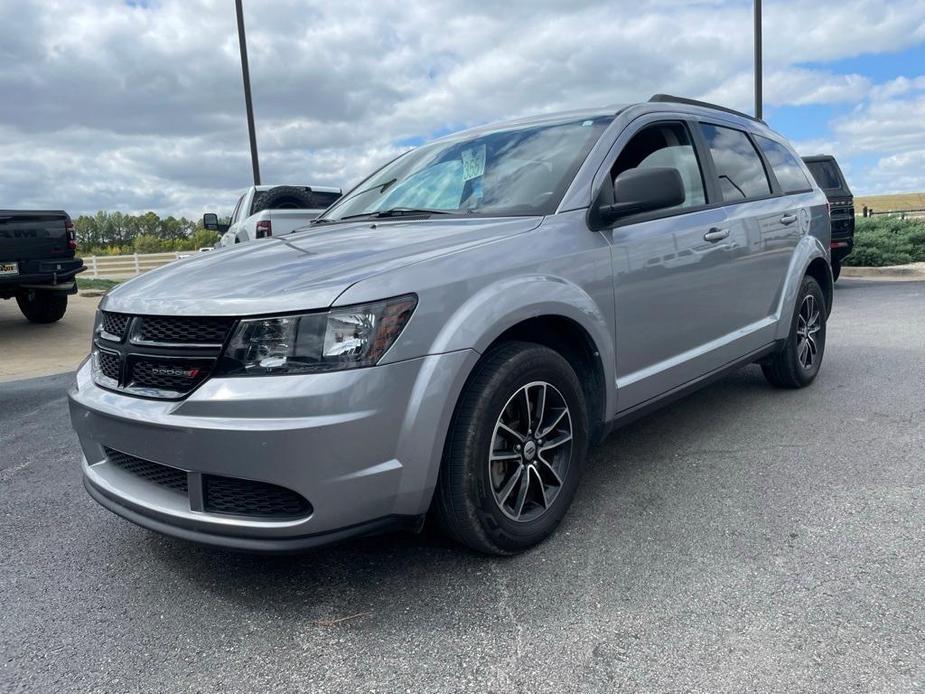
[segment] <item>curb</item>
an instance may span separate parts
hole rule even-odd
[[[876,267],[859,267],[843,266],[841,270],[841,278],[848,278],[915,280],[925,280],[925,263],[919,262],[905,265]]]

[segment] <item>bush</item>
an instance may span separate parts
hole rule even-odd
[[[897,217],[884,217],[863,218],[857,219],[854,241],[854,250],[844,261],[845,266],[882,266],[897,265],[925,261],[925,222],[918,220],[903,220]]]

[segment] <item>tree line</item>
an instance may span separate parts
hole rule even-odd
[[[82,255],[123,255],[135,253],[153,253],[192,250],[218,243],[219,236],[216,232],[204,229],[201,222],[172,216],[162,218],[153,212],[136,215],[114,212],[99,211],[94,215],[82,215],[73,221],[79,250]]]

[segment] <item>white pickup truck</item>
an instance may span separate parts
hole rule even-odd
[[[267,237],[284,235],[306,225],[343,195],[340,188],[316,186],[282,186],[263,185],[251,187],[240,196],[229,223],[225,225],[220,223],[216,214],[208,213],[203,216],[203,227],[222,233],[220,244],[224,247]]]

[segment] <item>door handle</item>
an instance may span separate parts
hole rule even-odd
[[[779,222],[785,225],[789,225],[793,223],[797,220],[797,216],[794,214],[789,214],[789,213],[780,217]]]
[[[728,237],[729,235],[729,229],[722,229],[714,227],[704,234],[704,240],[710,242],[717,242]]]

